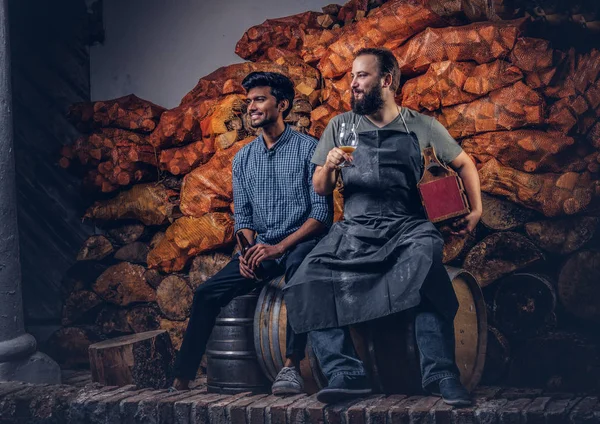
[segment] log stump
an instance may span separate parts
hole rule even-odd
[[[138,388],[151,387],[156,389],[165,388],[171,383],[174,354],[173,349],[168,333],[162,329],[148,332],[124,336],[94,344],[89,347],[90,364],[93,381],[106,385],[124,386],[130,384],[135,384]]]
[[[472,249],[464,260],[463,267],[474,275],[481,287],[485,287],[499,278],[512,272],[521,269],[534,263],[544,258],[542,252],[526,237],[520,234],[512,232],[504,232],[500,233],[495,233],[485,238]]]
[[[573,315],[579,318],[596,322],[600,322],[600,285],[598,279],[598,275],[600,275],[600,252],[593,250],[585,250],[574,254],[568,259],[561,269],[558,280],[558,289],[559,297],[564,308]]]
[[[546,276],[530,273],[515,273],[499,281],[494,300],[494,322],[498,329],[508,336],[517,339],[525,339],[530,337],[541,336],[554,328],[556,324],[555,310],[556,306],[556,296],[554,285]]]
[[[481,221],[484,226],[492,230],[499,231],[503,231],[512,230],[522,225],[540,215],[533,210],[524,208],[514,203],[496,196],[494,196],[481,192],[482,197],[483,211]]]

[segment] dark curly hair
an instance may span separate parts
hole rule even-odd
[[[258,87],[271,87],[271,93],[276,99],[277,103],[278,103],[286,99],[289,101],[289,106],[282,114],[284,119],[287,117],[292,108],[295,95],[294,84],[288,77],[280,73],[272,72],[252,72],[246,76],[242,82],[242,86],[247,92],[253,88]]]

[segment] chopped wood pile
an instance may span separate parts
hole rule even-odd
[[[600,50],[556,50],[548,40],[532,37],[522,10],[496,0],[493,7],[479,0],[444,2],[440,0],[352,0],[345,5],[328,5],[321,13],[311,12],[270,20],[247,30],[236,45],[236,54],[251,61],[223,67],[202,78],[177,107],[167,110],[132,95],[113,100],[72,105],[68,118],[84,133],[73,145],[62,148],[59,165],[81,175],[85,188],[97,197],[84,214],[103,232],[87,240],[65,280],[64,326],[51,337],[52,354],[70,366],[86,366],[87,346],[104,338],[160,329],[167,330],[177,350],[187,323],[194,290],[228,262],[233,248],[231,165],[234,154],[258,135],[248,122],[241,80],[252,71],[278,71],[291,77],[297,94],[287,122],[299,131],[319,137],[332,117],[350,109],[350,71],[354,52],[362,47],[390,47],[401,65],[403,81],[396,98],[401,105],[437,117],[471,157],[479,170],[484,198],[484,215],[474,235],[455,237],[441,227],[446,240],[443,262],[465,268],[477,277],[488,302],[490,327],[489,365],[484,377],[486,383],[534,384],[558,390],[586,390],[570,384],[578,380],[564,367],[536,368],[535,378],[524,378],[532,355],[542,363],[550,363],[563,344],[578,341],[566,350],[575,357],[593,358],[593,374],[580,381],[600,382],[599,339],[584,334],[600,322],[600,258],[597,250],[600,196]],[[343,197],[335,191],[336,220],[343,219]]]

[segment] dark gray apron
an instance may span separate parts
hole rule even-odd
[[[422,173],[421,151],[415,134],[382,129],[359,133],[359,143],[354,155],[354,166],[341,169],[344,186],[344,220],[333,225],[328,235],[324,237],[307,257],[284,289],[288,318],[295,332],[299,333],[326,328],[343,326],[378,318],[417,306],[426,295],[444,316],[452,320],[459,306],[448,275],[442,263],[443,238],[433,224],[426,219],[416,187]]]

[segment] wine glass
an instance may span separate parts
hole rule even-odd
[[[356,131],[356,127],[354,123],[352,123],[351,127],[352,128],[348,129],[346,123],[342,121],[339,136],[336,140],[336,146],[346,153],[351,155],[357,147],[358,143],[358,137]],[[345,167],[354,166],[353,164],[347,161],[343,161],[339,166],[341,168]]]

